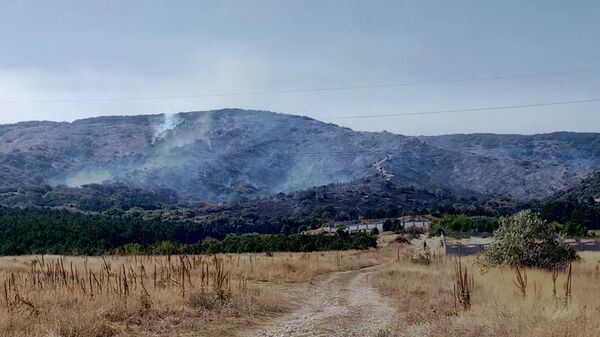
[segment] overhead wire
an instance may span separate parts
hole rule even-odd
[[[424,85],[443,84],[511,79],[534,77],[556,76],[570,74],[598,72],[600,68],[584,68],[580,69],[558,71],[500,75],[447,79],[420,81],[399,82],[366,84],[362,85],[340,86],[307,88],[291,89],[280,89],[253,91],[231,92],[178,95],[148,96],[110,97],[66,98],[47,99],[5,100],[0,100],[0,104],[24,104],[47,103],[62,103],[116,101],[162,100],[193,98],[199,98],[245,96],[302,93],[353,90],[387,88]]]

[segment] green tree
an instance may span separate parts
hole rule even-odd
[[[564,224],[556,222],[551,222],[552,225],[558,233],[562,234],[569,237],[583,237],[587,235],[587,229],[583,226],[579,224],[569,223]]]
[[[383,224],[383,231],[391,231],[393,228],[393,224],[392,220],[388,218],[388,219],[385,220]]]
[[[571,261],[577,259],[577,255],[573,247],[567,244],[562,237],[556,231],[553,225],[546,222],[530,211],[526,210],[520,212],[513,216],[501,219],[501,225],[495,233],[495,239],[485,252],[481,260],[485,266],[503,265],[533,267],[546,269],[563,268]]]

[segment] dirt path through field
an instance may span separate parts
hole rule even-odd
[[[363,337],[377,336],[379,332],[386,329],[390,322],[393,314],[393,309],[386,299],[382,298],[369,284],[368,279],[374,268],[367,268],[357,271],[336,273],[323,282],[310,293],[307,293],[302,305],[298,310],[276,321],[269,327],[248,336],[259,337],[307,337],[311,336],[346,337],[350,336]]]

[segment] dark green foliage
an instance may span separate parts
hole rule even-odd
[[[382,228],[382,231],[392,231],[397,232],[403,230],[403,226],[402,221],[396,218],[388,218],[384,220]]]
[[[577,258],[574,248],[567,244],[557,232],[553,225],[548,223],[529,211],[523,211],[513,216],[501,219],[501,225],[495,234],[494,242],[486,249],[481,261],[486,266],[507,265],[525,267],[534,267],[546,269],[564,268],[569,262]]]
[[[391,231],[393,227],[393,224],[392,220],[388,218],[383,223],[383,231]]]
[[[185,253],[249,253],[272,252],[301,252],[356,249],[361,250],[376,247],[377,243],[374,236],[362,233],[353,233],[344,235],[334,234],[328,234],[306,235],[298,234],[288,235],[250,234],[238,235],[230,234],[222,241],[211,241],[208,245],[206,240],[200,243],[183,247]]]
[[[156,254],[169,254],[183,251],[191,253],[290,251],[307,251],[337,249],[362,249],[373,247],[375,240],[371,235],[343,233],[339,235],[261,235],[257,234],[241,235],[254,232],[273,233],[281,233],[284,224],[275,221],[247,222],[241,219],[218,218],[206,223],[190,222],[163,221],[159,219],[145,219],[141,216],[127,215],[114,217],[40,208],[18,209],[0,207],[0,255],[39,254],[43,253],[76,255],[80,254],[94,255],[112,252],[116,250],[129,254],[151,253]],[[297,230],[297,226],[290,222],[286,232],[292,229]],[[238,235],[227,235],[233,232]]]
[[[285,235],[289,235],[290,233],[290,229],[288,225],[283,225],[281,228],[281,229],[280,233]]]
[[[583,237],[587,236],[587,229],[581,225],[579,224],[569,223],[563,224],[556,222],[552,222],[551,224],[555,229],[555,231],[563,235],[570,237]]]
[[[275,234],[249,234],[239,235],[231,234],[221,241],[211,238],[192,244],[181,244],[165,241],[150,245],[128,244],[117,252],[132,255],[147,254],[161,255],[176,254],[206,254],[229,253],[265,253],[270,254],[274,252],[305,252],[335,250],[348,250],[352,249],[361,250],[377,247],[377,241],[374,236],[362,233],[354,233],[345,235],[331,234],[305,235],[297,234],[293,235]]]
[[[491,233],[499,227],[499,222],[498,218],[493,217],[458,215],[447,215],[440,219],[433,221],[429,228],[429,233],[432,235],[439,235],[441,230],[448,232],[487,232]]]
[[[44,186],[37,188],[29,188],[16,190],[0,196],[0,204],[13,207],[18,206],[61,207],[72,207],[80,210],[96,212],[101,212],[116,209],[124,211],[134,207],[149,210],[159,209],[166,205],[175,205],[178,200],[177,194],[172,190],[164,189],[154,192],[147,191],[122,184],[112,184],[106,185],[90,184],[75,188],[60,186],[56,187]]]
[[[544,204],[541,208],[540,213],[541,218],[547,221],[553,221],[566,224],[580,225],[588,229],[600,229],[600,205],[589,202],[565,201],[555,201]]]

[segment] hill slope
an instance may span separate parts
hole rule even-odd
[[[543,197],[572,186],[600,165],[600,134],[564,133],[530,136],[496,135],[463,135],[432,137],[409,137],[383,132],[379,133],[359,132],[303,117],[260,111],[228,109],[215,111],[123,117],[104,117],[81,120],[72,123],[30,122],[0,126],[0,187],[6,192],[25,187],[38,187],[46,184],[76,187],[87,184],[112,182],[152,191],[173,190],[181,197],[214,202],[239,200],[269,196],[281,192],[288,193],[328,184],[346,184],[377,176],[396,183],[409,183],[426,188],[441,188],[458,195],[505,196],[524,199]]]
[[[596,203],[600,204],[600,171],[596,171],[596,172],[582,180],[580,183],[556,195],[556,199],[572,200],[579,201],[583,201],[591,203]]]

